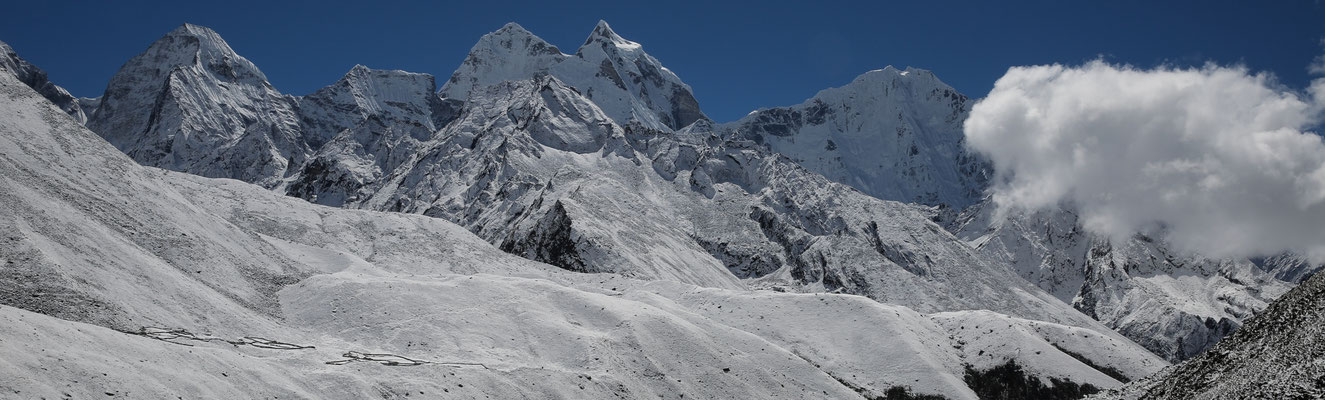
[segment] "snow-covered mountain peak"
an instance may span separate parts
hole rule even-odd
[[[919,68],[907,67],[902,70],[890,65],[884,68],[872,70],[858,76],[845,86],[825,89],[816,94],[813,99],[821,99],[828,97],[840,96],[844,94],[857,96],[862,95],[872,98],[877,98],[881,94],[887,97],[893,93],[888,86],[895,88],[907,87],[908,91],[900,93],[901,96],[909,96],[924,95],[938,90],[939,94],[948,93],[947,98],[952,99],[955,93],[961,101],[954,101],[950,103],[953,108],[964,107],[966,98],[950,86],[940,80],[931,71]]]
[[[990,170],[979,158],[966,152],[961,125],[968,111],[967,98],[926,70],[911,68],[902,70],[889,66],[862,74],[843,86],[823,90],[799,105],[760,110],[724,126],[788,156],[808,169],[882,199],[962,208],[980,200]]]
[[[561,54],[560,50],[515,22],[510,22],[498,30],[482,36],[474,48],[487,47],[498,47],[509,50],[521,49],[530,50],[529,55],[542,54]]]
[[[393,102],[395,106],[401,103],[417,102],[427,98],[436,88],[435,79],[431,74],[410,72],[399,70],[386,70],[374,69],[361,65],[356,65],[333,85],[319,90],[318,92],[346,90],[360,107],[370,112],[378,112]],[[425,113],[426,109],[420,111]]]
[[[401,163],[417,150],[421,142],[429,139],[450,115],[435,91],[435,79],[432,75],[395,70],[382,70],[356,65],[336,82],[298,99],[298,111],[303,139],[315,152],[287,187],[287,194],[323,204],[340,205],[354,201],[362,195],[359,191],[363,186],[381,179],[383,174]]]
[[[472,49],[462,64],[442,87],[441,96],[447,99],[464,101],[481,88],[508,81],[530,79],[539,74],[548,73],[584,94],[617,123],[623,126],[635,121],[647,128],[667,131],[679,129],[706,117],[699,108],[689,86],[656,59],[644,52],[642,46],[619,35],[605,22],[600,21],[574,56],[563,54],[559,49],[516,24],[512,23],[482,37]]]
[[[144,54],[153,56],[158,66],[166,68],[188,65],[197,65],[203,67],[221,80],[261,85],[267,85],[267,78],[257,67],[244,57],[238,55],[221,36],[208,27],[185,23],[154,42]]]
[[[214,31],[207,27],[185,22],[175,29],[168,33],[168,35],[203,35],[220,37]]]
[[[661,130],[678,130],[697,121],[708,119],[700,109],[689,85],[685,84],[676,74],[643,50],[643,46],[619,35],[604,21],[600,21],[580,48],[576,51],[575,59],[559,65],[555,72],[561,78],[581,90],[617,122],[624,125],[633,119],[645,127]]]
[[[558,48],[511,21],[500,29],[482,36],[472,48],[461,65],[442,88],[441,93],[443,97],[456,100],[467,100],[472,92],[477,89],[510,80],[527,79],[538,73],[547,72],[549,68],[568,57],[560,52]]]
[[[299,141],[298,122],[293,111],[294,99],[278,92],[268,83],[264,74],[252,62],[237,54],[214,30],[187,23],[168,33],[123,65],[109,83],[95,114],[87,123],[90,128],[142,164],[204,175],[235,178],[274,187],[285,174],[292,158],[300,158],[306,150]]]
[[[900,74],[902,71],[891,65],[888,65],[882,68],[871,70],[857,77],[857,79],[868,76],[875,75],[879,73],[883,73]]]
[[[586,41],[585,46],[595,43],[608,44],[619,47],[631,48],[632,49],[642,47],[638,43],[627,40],[616,33],[605,20],[600,20]]]
[[[795,167],[757,172],[779,160],[740,150],[702,162],[657,134],[654,149],[674,154],[665,167],[605,153],[577,154],[539,145],[530,152],[508,151],[530,143],[519,136],[541,121],[583,117],[581,130],[613,126],[589,101],[553,78],[508,82],[476,95],[459,124],[449,125],[436,146],[393,152],[412,141],[358,143],[367,155],[388,159],[401,154],[406,171],[382,175],[385,200],[438,216],[453,204],[479,213],[456,213],[453,220],[491,228],[474,232],[556,259],[580,259],[582,271],[632,273],[651,282],[614,274],[574,274],[504,254],[458,226],[432,218],[318,207],[232,180],[214,180],[139,167],[5,74],[0,77],[0,192],[0,255],[16,273],[0,274],[0,286],[15,290],[0,299],[0,352],[20,357],[0,368],[0,375],[18,377],[13,392],[35,397],[137,394],[149,396],[354,398],[447,392],[464,397],[647,397],[678,393],[692,398],[855,397],[903,389],[961,399],[977,398],[961,381],[962,371],[1013,358],[1037,376],[1111,386],[1119,383],[1093,365],[1105,365],[1135,379],[1165,364],[1115,334],[1080,318],[1071,326],[984,313],[958,312],[925,315],[908,307],[880,304],[855,296],[748,291],[709,253],[773,263],[792,279],[867,290],[878,283],[875,299],[913,301],[949,293],[991,296],[1033,288],[1002,279],[918,212],[824,184]],[[160,119],[184,119],[183,123],[152,123],[144,134],[199,135],[195,128],[226,129],[230,113],[284,121],[281,109],[229,108],[272,105],[233,85],[211,85],[201,76],[182,74],[162,94],[161,108]],[[692,191],[694,179],[723,179],[742,170],[770,178],[766,191],[754,195],[720,183],[713,202]],[[326,362],[355,349],[417,357],[432,366],[402,368]],[[392,121],[370,118],[337,138],[352,150],[355,139],[398,132]],[[1066,305],[1003,297],[968,304],[1027,303],[1047,310],[1034,315],[1062,315]],[[536,114],[507,113],[482,119],[485,103],[539,106]],[[180,330],[180,343],[147,334],[155,327]],[[229,158],[264,148],[244,145],[215,155]],[[659,166],[679,173],[669,181],[655,175]],[[190,97],[195,89],[216,95],[212,102]],[[291,351],[263,337],[307,346]],[[445,380],[418,377],[436,371],[452,372]],[[685,278],[720,290],[670,282]],[[698,225],[723,227],[715,232],[686,229]],[[969,307],[935,302],[925,309]],[[138,383],[144,375],[168,384]],[[39,369],[58,358],[63,368]],[[93,322],[117,331],[70,321]]]
[[[319,146],[349,127],[354,126],[369,118],[403,121],[418,126],[414,135],[424,138],[437,128],[430,115],[437,105],[435,78],[431,74],[410,72],[399,70],[382,70],[356,65],[335,83],[299,99],[301,117],[304,121],[304,138],[313,146]]]

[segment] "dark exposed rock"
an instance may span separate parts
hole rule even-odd
[[[579,253],[581,244],[572,226],[572,221],[561,202],[557,201],[538,223],[535,229],[522,238],[509,240],[501,244],[500,248],[504,251],[573,271],[582,272],[594,272],[594,266],[588,265]]]
[[[1099,392],[1099,388],[1089,384],[1080,384],[1064,379],[1051,378],[1048,385],[1044,384],[1039,377],[1029,375],[1012,359],[1006,363],[983,371],[967,366],[964,378],[965,383],[973,390],[980,399],[1042,399],[1046,400],[1063,399],[1076,399]]]

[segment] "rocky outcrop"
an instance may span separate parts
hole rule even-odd
[[[12,74],[17,77],[19,81],[31,88],[58,107],[79,123],[85,123],[90,115],[88,108],[91,102],[85,101],[81,102],[67,91],[50,81],[46,72],[28,62],[22,58],[6,43],[0,41],[0,70]],[[95,104],[90,106],[95,109]]]

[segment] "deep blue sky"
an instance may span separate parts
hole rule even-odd
[[[1271,71],[1290,87],[1303,88],[1309,78],[1305,67],[1320,53],[1325,30],[1325,7],[1318,1],[1276,1],[1110,2],[1052,1],[1022,3],[934,1],[836,3],[769,1],[740,4],[717,1],[615,1],[571,6],[553,2],[469,1],[458,3],[351,1],[214,1],[189,4],[131,1],[26,1],[5,3],[0,19],[0,38],[77,96],[97,96],[121,64],[183,21],[208,26],[218,31],[235,50],[259,66],[279,90],[304,95],[333,82],[356,64],[431,73],[443,81],[459,64],[478,37],[513,20],[571,54],[601,18],[607,20],[620,35],[639,43],[693,87],[703,109],[718,122],[735,119],[756,108],[799,103],[823,88],[843,85],[862,72],[888,65],[924,67],[970,97],[983,97],[1009,66],[1059,62],[1076,64],[1101,56],[1108,60],[1146,66],[1161,64],[1242,63],[1258,71]]]

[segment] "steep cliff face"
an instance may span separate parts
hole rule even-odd
[[[466,56],[460,67],[455,71],[441,89],[440,93],[443,97],[460,101],[468,100],[473,92],[481,90],[485,87],[511,80],[527,79],[538,74],[546,74],[552,67],[569,58],[556,47],[531,33],[516,23],[508,23],[500,29],[482,36]]]
[[[720,129],[734,132],[766,145],[772,150],[786,155],[809,170],[882,199],[946,206],[959,210],[980,200],[991,173],[988,163],[965,150],[962,124],[969,110],[968,98],[942,82],[929,71],[911,68],[904,70],[888,67],[863,74],[847,85],[822,91],[799,105],[758,110],[737,121],[722,125]]]
[[[315,151],[306,163],[295,173],[286,191],[290,195],[321,204],[337,206],[357,201],[367,194],[360,190],[382,179],[384,175],[409,159],[441,127],[455,117],[456,103],[443,101],[435,93],[435,80],[431,75],[388,70],[375,70],[360,65],[355,67],[337,82],[314,93],[298,98],[298,112],[304,141]]]
[[[1267,272],[1271,274],[1277,279],[1287,282],[1297,284],[1305,281],[1325,267],[1325,264],[1313,263],[1305,257],[1294,254],[1281,254],[1276,256],[1260,259],[1256,259],[1250,260],[1256,265]]]
[[[240,179],[268,187],[276,187],[305,159],[309,151],[300,134],[295,98],[280,93],[273,88],[256,66],[234,52],[224,40],[209,28],[185,24],[155,42],[143,53],[128,61],[111,80],[96,112],[87,123],[89,127],[139,163],[206,176]]]
[[[441,89],[444,98],[464,101],[482,87],[510,80],[527,79],[537,74],[549,74],[575,88],[620,125],[637,124],[653,129],[680,129],[699,120],[708,120],[701,110],[689,86],[656,59],[645,52],[640,44],[625,39],[614,32],[606,22],[600,21],[582,46],[572,55],[563,54],[559,49],[514,23],[481,38],[458,69]]]

